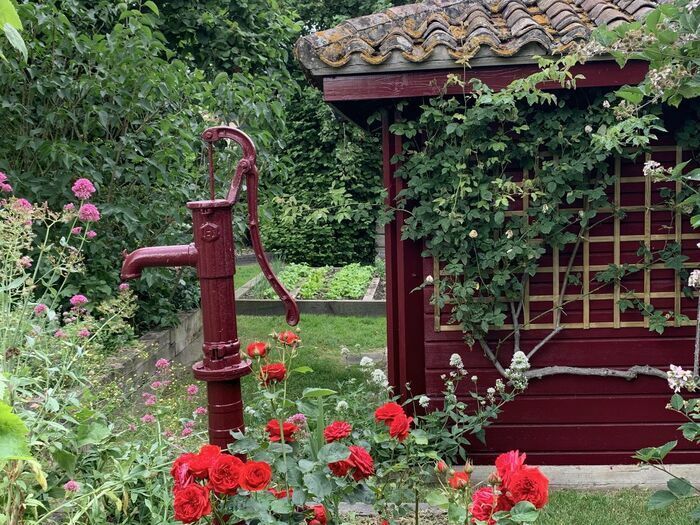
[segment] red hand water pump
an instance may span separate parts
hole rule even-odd
[[[258,176],[255,147],[251,139],[239,129],[224,126],[207,129],[201,137],[208,144],[210,200],[186,203],[193,216],[194,244],[142,248],[126,255],[121,274],[123,280],[140,278],[143,267],[195,267],[201,287],[201,307],[203,326],[203,347],[204,359],[193,366],[194,377],[207,383],[209,430],[210,443],[226,448],[233,440],[230,432],[244,429],[243,407],[240,380],[251,372],[250,361],[240,359],[240,343],[237,332],[234,280],[235,268],[235,249],[232,224],[232,209],[238,199],[244,177],[247,185],[248,221],[251,241],[258,261],[267,280],[285,305],[287,324],[294,326],[299,322],[299,311],[296,303],[271,270],[260,240],[257,206]],[[231,139],[241,146],[243,155],[238,164],[226,198],[215,199],[213,144],[222,139]]]

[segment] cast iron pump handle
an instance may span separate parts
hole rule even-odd
[[[203,131],[202,138],[208,145],[210,194],[211,200],[215,200],[215,187],[213,145],[221,139],[230,139],[239,144],[243,153],[242,159],[237,164],[236,171],[225,200],[233,206],[238,200],[244,176],[246,177],[249,231],[254,252],[263,274],[285,306],[287,323],[291,326],[297,325],[299,321],[299,311],[296,302],[274,274],[262,246],[259,229],[258,204],[258,172],[256,162],[256,148],[250,137],[239,129],[226,126],[216,126]]]

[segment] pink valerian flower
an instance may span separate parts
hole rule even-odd
[[[88,232],[87,230],[86,237],[89,239],[94,239],[97,235],[97,233],[93,230],[89,230]]]
[[[186,427],[182,429],[181,433],[181,437],[185,438],[186,437],[190,436],[193,432],[193,429],[190,427]]]
[[[150,393],[143,393],[142,396],[143,397],[145,406],[153,406],[157,403],[157,399],[155,395]]]
[[[10,193],[14,190],[13,189],[11,185],[4,182],[3,182],[1,183],[0,184],[0,192],[5,193]]]
[[[63,487],[66,492],[76,492],[80,491],[80,484],[74,480],[70,480],[64,484]]]
[[[125,292],[129,290],[130,289],[130,285],[127,283],[121,283],[118,288],[119,291],[121,292]]]
[[[134,432],[137,430],[137,426],[133,423],[130,423],[127,428],[128,428],[129,431]]]
[[[63,206],[63,210],[67,212],[73,211],[75,209],[75,205],[72,203],[68,203]]]
[[[199,406],[201,407],[197,407],[194,412],[194,415],[206,415],[207,413],[207,408],[205,407]]]
[[[91,334],[91,333],[88,329],[82,328],[84,329],[79,330],[77,334],[78,336],[82,338],[86,338],[90,336]]]
[[[91,181],[85,178],[79,178],[73,185],[71,189],[75,196],[80,199],[83,200],[89,199],[96,190],[94,186]]]
[[[190,420],[185,422],[184,425],[185,428],[193,428],[195,425],[196,424],[195,421]]]
[[[25,269],[33,267],[32,266],[32,259],[28,256],[24,256],[19,259],[18,264],[21,268],[25,268]]]
[[[75,294],[77,295],[72,296],[70,300],[70,304],[75,307],[83,305],[87,303],[88,303],[88,299],[83,295],[79,294]]]
[[[73,227],[71,230],[71,234],[74,235],[80,235],[82,232],[82,227]]]
[[[306,423],[307,417],[303,414],[299,413],[291,416],[287,419],[287,422],[300,426]]]
[[[194,396],[198,394],[199,390],[199,389],[197,385],[191,384],[192,385],[188,385],[186,390],[189,397],[190,396]]]
[[[148,413],[144,415],[139,419],[144,423],[154,423],[156,420],[155,416],[154,416],[149,413]]]
[[[162,370],[167,370],[170,366],[171,365],[170,361],[164,358],[161,358],[156,361],[155,366],[157,369]]]
[[[0,172],[0,183],[3,183],[7,181],[8,179],[7,175],[3,172]]]
[[[33,310],[35,315],[39,315],[46,311],[47,310],[47,306],[45,304],[41,303],[40,303],[36,305]]]
[[[153,381],[150,385],[150,387],[154,390],[158,390],[156,389],[162,388],[163,384],[161,381]]]
[[[167,429],[163,431],[163,436],[167,438],[171,438],[174,437],[174,434],[172,430],[168,429]]]
[[[21,198],[16,200],[14,205],[15,209],[21,211],[30,212],[34,209],[33,208],[32,204],[27,200],[23,198]]]
[[[54,337],[59,338],[64,338],[66,334],[65,333],[65,332],[60,329],[54,332]]]
[[[96,222],[100,220],[100,215],[99,211],[95,205],[89,203],[81,205],[78,214],[78,216],[81,221],[88,222]]]

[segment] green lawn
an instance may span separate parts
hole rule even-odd
[[[698,504],[697,500],[684,502],[661,511],[646,511],[646,504],[650,492],[635,490],[629,490],[609,492],[575,491],[555,491],[551,497],[545,513],[537,523],[543,525],[690,525],[694,522],[688,517],[694,506]]]
[[[348,367],[346,361],[341,355],[341,348],[345,346],[353,353],[360,354],[385,348],[386,344],[386,322],[384,318],[343,317],[320,315],[302,315],[298,328],[302,343],[295,366],[308,366],[315,370],[313,374],[300,375],[289,385],[293,392],[301,392],[304,388],[324,386],[334,388],[340,381],[359,376],[358,367]],[[238,316],[238,330],[243,350],[252,341],[269,339],[269,334],[274,331],[278,332],[289,329],[282,317]],[[253,378],[247,378],[244,382],[244,394],[246,388],[256,388]]]
[[[236,288],[240,288],[256,276],[261,273],[260,267],[256,264],[250,264],[246,265],[236,266],[235,283]]]

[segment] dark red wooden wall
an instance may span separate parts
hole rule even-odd
[[[700,451],[682,439],[676,429],[683,421],[665,408],[671,394],[665,380],[654,377],[643,377],[630,381],[623,379],[561,375],[532,381],[527,391],[506,407],[501,417],[487,432],[487,446],[475,444],[470,454],[477,463],[490,462],[498,453],[511,449],[526,451],[533,464],[609,464],[632,463],[634,450],[680,438],[678,450],[669,457],[672,463],[700,463]],[[449,372],[449,358],[452,353],[460,353],[469,372],[479,377],[478,388],[483,392],[500,377],[479,347],[467,348],[459,331],[436,330],[436,312],[431,302],[432,288],[411,292],[436,271],[433,260],[421,258],[421,246],[414,242],[401,240],[402,216],[397,214],[396,219],[386,227],[387,272],[388,285],[389,373],[398,393],[406,394],[405,383],[410,382],[415,392],[426,392],[433,400],[439,400],[442,389],[441,375]],[[645,327],[566,329],[540,351],[532,362],[537,366],[566,365],[581,367],[608,367],[624,369],[637,365],[652,365],[666,370],[671,363],[691,368],[694,328],[688,326],[668,328],[663,335],[653,334]],[[402,181],[394,177],[396,166],[389,161],[401,148],[400,139],[387,132],[392,117],[386,113],[383,124],[384,174],[390,204],[401,189]],[[632,177],[630,184],[623,187],[621,201],[629,206],[644,205],[644,183],[640,180],[642,161],[621,166],[622,175]],[[590,301],[588,324],[612,322],[615,315],[612,301]],[[673,271],[657,269],[650,276],[652,292],[672,292],[678,288]],[[589,264],[601,265],[613,262],[614,244],[590,243]],[[644,235],[644,213],[631,212],[619,225],[622,235]],[[533,278],[531,293],[537,295],[551,294],[553,283],[550,274]],[[522,347],[526,351],[548,334],[549,329],[523,331]],[[638,240],[619,244],[620,262],[635,262]],[[668,223],[668,213],[656,215],[650,215],[651,234],[660,234]],[[567,310],[567,322],[582,324],[584,320],[581,306],[573,303]],[[683,240],[684,253],[699,262],[700,252],[695,246],[696,240]],[[695,319],[695,302],[684,298],[680,303],[684,313]],[[677,302],[671,298],[653,299],[656,307],[673,308]],[[619,314],[618,321],[634,323],[642,319],[638,313]],[[644,276],[633,276],[628,284],[639,291],[644,288]],[[602,225],[594,235],[610,236],[614,233],[612,225]],[[502,363],[507,366],[513,351],[506,346],[501,354]],[[671,166],[677,159],[674,155],[661,153],[659,159]],[[549,306],[532,304],[532,312],[545,311]],[[684,219],[681,234],[691,234],[688,221]],[[448,314],[443,312],[437,325],[447,325]],[[657,249],[662,241],[653,241],[652,246]],[[551,265],[551,256],[542,263]]]

